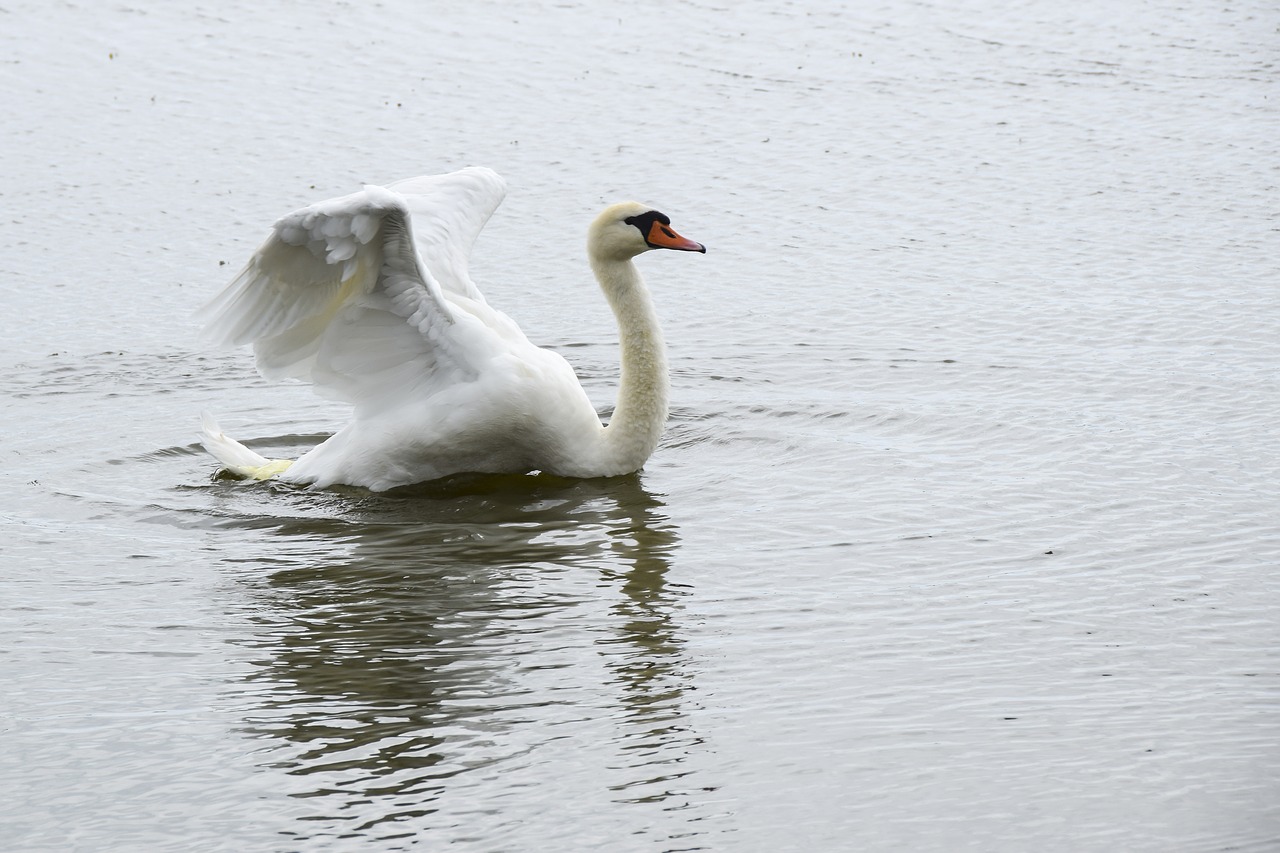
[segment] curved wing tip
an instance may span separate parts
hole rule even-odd
[[[367,184],[362,187],[367,199],[377,205],[388,207],[393,207],[400,210],[406,210],[404,198],[401,194],[386,186],[371,184]]]
[[[459,170],[460,173],[466,173],[482,177],[486,179],[505,190],[507,186],[506,180],[497,172],[490,167],[479,165],[471,165]]]

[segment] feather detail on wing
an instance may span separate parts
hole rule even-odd
[[[427,268],[447,292],[481,302],[485,300],[468,275],[469,258],[473,245],[490,217],[506,196],[506,184],[498,174],[486,168],[472,167],[445,175],[418,177],[393,183],[389,188],[403,196],[414,223],[414,238],[419,254]]]
[[[260,373],[269,378],[293,377],[313,382],[322,394],[366,407],[376,406],[439,380],[456,381],[474,372],[463,336],[451,333],[458,319],[449,297],[484,303],[467,274],[467,257],[476,237],[505,192],[500,178],[485,169],[470,169],[450,175],[399,182],[396,191],[370,186],[360,192],[303,208],[282,218],[239,276],[204,308],[206,336],[221,345],[253,344]],[[466,327],[475,324],[464,308]]]

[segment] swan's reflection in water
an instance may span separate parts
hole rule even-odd
[[[300,513],[291,519],[246,517],[230,523],[268,529],[267,551],[241,556],[248,565],[240,576],[254,591],[252,619],[261,629],[251,641],[256,669],[246,685],[247,731],[263,741],[262,763],[285,771],[307,808],[294,816],[319,822],[296,826],[299,838],[351,833],[386,840],[442,824],[505,811],[516,824],[569,797],[594,801],[608,808],[624,803],[664,803],[664,812],[687,807],[687,790],[708,786],[683,778],[700,744],[682,707],[693,678],[678,629],[680,590],[667,579],[679,538],[662,505],[635,477],[596,481],[565,481],[539,477],[472,477],[406,494],[279,492],[270,496]],[[225,485],[229,501],[244,487]]]

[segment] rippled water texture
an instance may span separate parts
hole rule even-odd
[[[1,350],[0,837],[14,850],[174,850],[1261,851],[1280,847],[1278,323],[1277,7],[1263,3],[613,4],[349,4],[345,5],[7,4],[0,12],[0,230]],[[601,203],[635,196],[659,206],[709,254],[642,258],[672,350],[674,413],[663,445],[640,476],[598,481],[472,476],[383,495],[225,482],[193,442],[202,408],[263,453],[296,456],[341,425],[346,413],[299,387],[258,380],[247,353],[203,351],[190,313],[234,274],[276,216],[320,197],[472,163],[496,167],[513,190],[477,247],[473,271],[492,301],[573,362],[602,411],[610,407],[618,363],[613,325],[581,257],[585,225]]]

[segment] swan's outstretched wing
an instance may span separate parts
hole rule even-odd
[[[466,272],[466,253],[501,197],[501,179],[487,170],[471,169],[437,178],[410,181],[413,197],[377,187],[303,208],[282,218],[239,276],[205,308],[207,337],[222,345],[254,344],[259,371],[269,378],[294,377],[312,381],[323,394],[364,406],[400,399],[429,384],[462,379],[474,372],[480,335],[474,315],[451,306],[440,276],[447,278],[451,295],[460,292],[482,303]],[[415,245],[415,230],[424,229],[427,236]]]
[[[505,197],[506,188],[504,180],[490,169],[472,167],[445,175],[413,178],[392,184],[389,188],[402,195],[412,215],[415,241],[424,264],[446,291],[482,302],[484,298],[469,277],[468,265],[471,249],[487,221]]]

